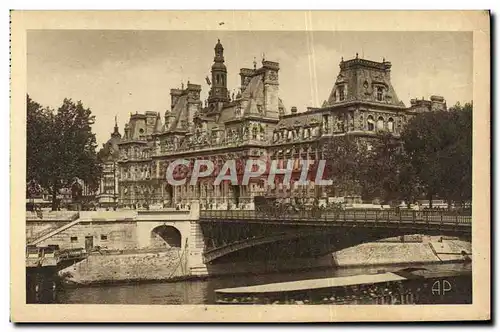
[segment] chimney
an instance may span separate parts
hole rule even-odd
[[[253,76],[255,72],[255,70],[254,69],[242,68],[240,70],[241,86],[240,88],[242,92],[243,91],[245,90],[249,81]]]
[[[171,102],[171,109],[173,110],[177,101],[182,94],[183,94],[183,90],[179,89],[172,89],[170,90]]]
[[[444,111],[447,109],[446,104],[444,97],[434,95],[430,97],[431,105],[431,110],[434,111]]]
[[[296,106],[292,106],[291,109],[291,114],[296,114],[297,112],[297,107]]]

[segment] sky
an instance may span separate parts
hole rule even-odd
[[[472,100],[473,50],[472,32],[398,32],[268,31],[177,31],[87,30],[29,30],[27,37],[27,90],[30,97],[42,105],[57,109],[65,98],[81,101],[97,117],[93,127],[99,147],[108,140],[113,129],[115,115],[121,132],[131,113],[153,111],[164,113],[170,106],[170,88],[179,88],[189,82],[202,85],[202,101],[207,97],[209,88],[205,80],[213,62],[215,44],[219,38],[224,47],[225,64],[228,70],[228,89],[236,92],[240,85],[239,68],[252,68],[254,59],[259,67],[263,58],[280,63],[280,96],[288,110],[295,105],[301,113],[308,107],[318,107],[327,99],[338,74],[340,59],[353,59],[358,52],[359,57],[379,62],[384,58],[392,63],[391,80],[399,99],[409,106],[410,99],[442,95],[450,107],[457,102],[464,103]]]

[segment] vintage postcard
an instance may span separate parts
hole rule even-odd
[[[488,11],[344,11],[11,11],[11,320],[15,322],[320,322],[490,320],[490,19]]]

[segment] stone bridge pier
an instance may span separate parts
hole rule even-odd
[[[140,248],[155,247],[156,245],[174,247],[179,247],[185,254],[186,260],[186,264],[191,275],[205,275],[207,272],[203,259],[204,242],[202,231],[199,223],[200,211],[200,207],[198,202],[192,202],[189,210],[172,211],[156,210],[139,211],[136,220],[137,225],[136,232],[137,246]]]

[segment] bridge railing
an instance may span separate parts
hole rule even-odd
[[[331,210],[301,211],[282,213],[284,212],[276,213],[262,212],[251,210],[204,210],[200,211],[200,218],[236,220],[258,220],[264,222],[269,219],[274,220],[313,221],[336,222],[336,221],[365,222],[390,222],[411,223],[458,224],[469,225],[471,222],[471,216],[452,211],[434,210],[425,210],[421,211],[390,209],[379,210],[373,209],[347,209],[345,210]]]

